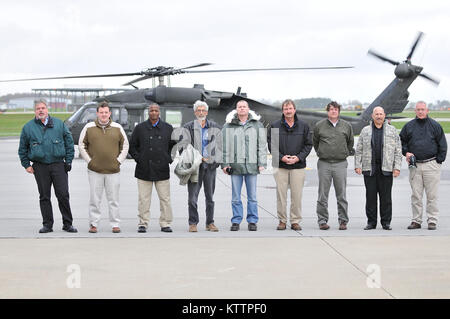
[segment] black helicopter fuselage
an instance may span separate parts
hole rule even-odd
[[[194,120],[193,104],[198,100],[204,100],[209,106],[208,117],[219,124],[224,125],[227,114],[232,111],[239,100],[246,100],[252,110],[261,116],[261,120],[266,128],[273,122],[281,118],[282,112],[280,107],[269,105],[247,98],[245,94],[238,94],[226,92],[214,91],[204,89],[203,85],[196,85],[192,88],[184,88],[160,86],[149,89],[139,89],[118,93],[100,98],[96,101],[87,103],[71,116],[66,122],[73,135],[75,143],[78,143],[79,134],[86,123],[96,119],[96,109],[98,101],[106,99],[110,103],[112,114],[112,120],[121,124],[129,137],[137,124],[148,119],[147,109],[152,102],[160,104],[161,118],[175,127],[179,127],[190,121]],[[347,116],[340,116],[351,124],[355,135],[359,134],[363,127],[369,124],[374,106],[382,106],[387,114],[400,113],[408,103],[408,88],[418,75],[414,74],[402,79],[396,77],[370,105],[361,115],[355,117]],[[297,116],[308,124],[312,130],[317,122],[327,117],[327,112],[308,111],[297,108]]]

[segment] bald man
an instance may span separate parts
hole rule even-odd
[[[380,201],[380,220],[383,230],[392,230],[390,225],[392,217],[392,201],[391,196],[393,181],[393,177],[399,177],[402,158],[402,151],[400,138],[395,127],[391,126],[385,119],[385,114],[384,110],[381,106],[377,106],[373,110],[371,123],[362,129],[356,148],[355,159],[355,172],[360,175],[364,174],[364,181],[366,189],[366,206],[367,226],[363,229],[368,230],[375,229],[377,225],[377,198],[379,195]]]
[[[436,230],[439,212],[437,203],[438,199],[438,188],[440,180],[441,170],[441,164],[445,160],[447,152],[447,143],[443,128],[439,123],[428,116],[428,108],[425,102],[419,100],[415,107],[416,118],[407,123],[401,130],[400,135],[402,146],[402,152],[406,157],[406,161],[410,164],[410,160],[413,155],[416,159],[416,167],[410,165],[409,178],[412,192],[411,196],[412,216],[411,224],[407,229],[417,229],[421,228],[423,209],[423,194],[425,191],[426,197],[426,209],[428,228],[430,230]]]

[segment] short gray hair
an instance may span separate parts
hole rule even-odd
[[[203,101],[199,100],[198,100],[194,103],[193,108],[194,113],[196,111],[198,107],[203,106],[204,106],[207,112],[209,109],[209,107],[207,103]]]
[[[43,104],[47,107],[48,107],[48,103],[46,99],[42,98],[34,100],[34,107],[35,109],[38,104]]]
[[[422,104],[424,104],[426,108],[428,108],[427,103],[424,101],[421,100],[417,102],[416,105],[417,108],[417,105]]]

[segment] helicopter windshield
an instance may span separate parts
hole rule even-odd
[[[72,124],[74,124],[77,120],[79,118],[80,114],[82,114],[85,109],[91,107],[89,106],[96,107],[97,104],[92,102],[90,102],[85,104],[81,107],[66,120],[68,122]]]

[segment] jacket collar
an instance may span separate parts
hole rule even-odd
[[[293,128],[297,125],[298,119],[296,112],[294,115],[294,123],[292,127],[289,126],[286,121],[285,118],[284,114],[282,114],[281,121],[282,125],[284,125],[289,129]]]
[[[107,128],[111,125],[112,121],[113,120],[109,119],[108,123],[104,125],[101,124],[98,120],[97,118],[95,121],[96,126],[100,128],[104,128],[103,127]]]
[[[226,117],[226,121],[225,122],[230,124],[231,123],[235,124],[239,124],[239,119],[236,110],[232,110]],[[259,121],[261,117],[262,116],[257,115],[253,110],[250,110],[249,113],[248,118],[248,122],[251,121]]]
[[[53,119],[49,114],[48,116],[48,120],[46,125],[43,124],[41,120],[35,117],[35,122],[38,124],[43,125],[43,126],[48,128],[52,128],[54,127],[54,123]]]

